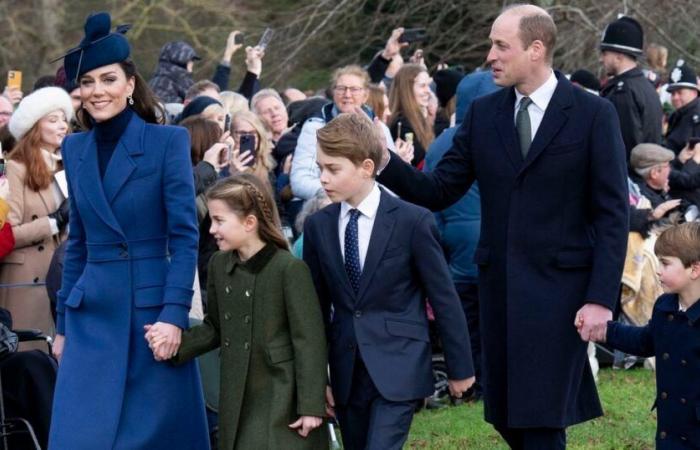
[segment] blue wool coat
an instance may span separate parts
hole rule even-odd
[[[209,448],[200,381],[196,365],[192,363],[177,367],[155,361],[144,337],[144,324],[162,321],[186,328],[197,255],[198,232],[196,224],[195,200],[187,132],[181,128],[147,124],[134,113],[115,150],[102,180],[99,173],[94,131],[67,136],[63,146],[63,159],[68,179],[71,210],[69,240],[65,261],[62,287],[57,301],[57,329],[66,339],[56,386],[49,447],[56,450],[109,449],[198,449]]]
[[[522,157],[514,122],[516,94],[512,87],[475,99],[456,134],[452,145],[431,173],[419,173],[394,156],[377,180],[407,200],[439,211],[461,199],[473,182],[478,181],[482,210],[480,239],[473,260],[479,267],[479,292],[486,420],[500,427],[525,428],[562,428],[603,414],[586,354],[587,347],[572,325],[577,311],[588,301],[615,309],[626,249],[629,222],[625,154],[618,120],[612,104],[573,86],[562,74],[557,72],[558,83],[526,158]]]
[[[656,448],[660,450],[693,449],[700,448],[700,384],[698,380],[700,373],[700,303],[696,303],[685,312],[680,312],[678,294],[664,294],[657,299],[650,323],[643,327],[628,326],[617,322],[609,322],[607,332],[607,343],[613,347],[628,353],[646,357],[656,356],[656,375],[657,395],[654,405],[658,410],[658,424],[656,438]]]

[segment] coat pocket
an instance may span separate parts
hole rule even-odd
[[[267,349],[267,353],[271,364],[277,364],[294,359],[294,352],[292,344],[288,344],[281,346]]]
[[[428,327],[420,322],[415,322],[406,320],[386,319],[386,328],[388,333],[393,336],[399,337],[403,337],[420,341],[429,342]]]
[[[149,287],[139,288],[135,290],[134,297],[134,305],[139,308],[158,307],[163,306],[163,300],[164,290],[163,286],[153,286]]]
[[[593,254],[593,249],[581,249],[579,250],[565,250],[557,252],[555,259],[555,265],[560,268],[569,268],[573,269],[578,268],[586,268],[592,266]]]
[[[64,305],[71,308],[78,308],[82,303],[84,296],[84,290],[78,287],[74,287],[66,299]]]

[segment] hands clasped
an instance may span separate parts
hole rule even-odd
[[[608,321],[612,320],[612,311],[604,306],[592,303],[587,303],[577,312],[574,324],[577,329],[582,340],[586,341],[601,342],[605,342],[606,338],[607,326]]]
[[[154,356],[157,361],[162,361],[170,359],[176,355],[180,345],[181,341],[182,330],[178,327],[174,325],[162,322],[157,322],[154,324],[148,324],[144,326],[145,333],[145,337]]]

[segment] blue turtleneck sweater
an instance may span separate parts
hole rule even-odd
[[[102,122],[94,122],[94,127],[98,156],[98,164],[101,178],[104,178],[109,162],[118,143],[121,137],[133,115],[133,110],[127,106],[124,110],[112,118]]]

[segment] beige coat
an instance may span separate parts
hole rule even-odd
[[[9,159],[6,168],[6,175],[9,182],[9,194],[7,200],[10,206],[9,220],[11,224],[16,243],[13,252],[4,258],[0,267],[0,283],[5,284],[28,283],[37,285],[25,287],[0,288],[0,306],[9,310],[12,315],[14,328],[36,328],[51,336],[55,334],[55,327],[50,308],[50,303],[44,284],[53,253],[60,244],[61,237],[52,235],[48,214],[55,211],[58,207],[53,192],[53,186],[38,192],[34,191],[25,184],[26,170],[25,164]],[[46,349],[46,345],[42,347],[24,345],[23,349],[34,348]]]

